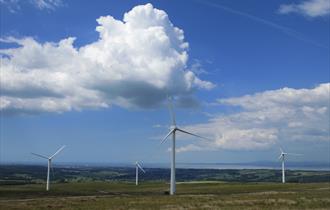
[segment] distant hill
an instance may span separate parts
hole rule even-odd
[[[182,168],[177,170],[177,181],[213,181],[236,182],[281,182],[281,171],[278,169],[205,169]],[[133,182],[135,178],[135,169],[132,167],[117,167],[95,166],[56,166],[51,174],[51,178],[52,182],[64,183],[65,182],[103,181],[124,181]],[[0,185],[15,184],[44,183],[46,178],[46,166],[36,165],[0,165]],[[318,182],[330,182],[330,171],[300,170],[286,170],[286,178],[287,182],[301,183]],[[153,168],[145,167],[146,173],[140,175],[140,181],[168,181],[170,176],[170,170],[167,168]]]

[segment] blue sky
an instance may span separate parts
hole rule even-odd
[[[123,1],[119,4],[115,1],[19,1],[1,0],[1,113],[0,162],[37,161],[29,152],[50,154],[63,144],[68,146],[58,158],[59,162],[131,162],[138,160],[145,162],[169,162],[168,143],[160,145],[160,141],[167,132],[170,120],[166,104],[166,93],[174,95],[178,125],[214,140],[209,142],[183,136],[178,136],[178,162],[228,162],[277,161],[280,144],[286,151],[305,154],[300,157],[292,157],[291,161],[330,161],[329,119],[330,99],[329,92],[330,68],[329,55],[330,35],[329,20],[330,2],[326,0],[312,0],[298,1],[294,4],[286,1],[196,1]],[[74,41],[68,37],[77,37]]]

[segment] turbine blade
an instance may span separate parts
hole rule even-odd
[[[143,173],[147,173],[145,171],[139,163],[137,163],[137,166],[141,169]]]
[[[172,129],[163,139],[161,142],[162,145],[166,140],[168,137],[169,136],[173,133],[175,129]]]
[[[284,153],[283,149],[281,147],[279,148],[282,154],[283,153]]]
[[[282,154],[278,157],[279,161],[282,157]]]
[[[54,153],[50,158],[51,159],[55,156],[67,146],[64,145]]]
[[[32,154],[39,157],[46,159],[48,159],[48,157],[34,153],[30,153]]]
[[[177,130],[190,135],[200,138],[208,140],[212,140],[211,139],[201,136],[194,134],[184,130],[177,128]]]
[[[170,114],[172,121],[172,125],[176,126],[176,123],[175,114],[173,110],[172,98],[170,97],[168,97],[168,100],[169,104],[168,105]]]

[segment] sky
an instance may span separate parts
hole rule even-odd
[[[236,0],[144,1],[119,1],[98,0],[94,1],[62,0],[0,0],[1,14],[0,53],[1,58],[0,125],[0,163],[13,162],[41,162],[31,152],[50,155],[63,145],[67,146],[55,159],[59,162],[132,163],[136,160],[147,163],[170,163],[170,141],[160,144],[163,137],[169,132],[170,120],[167,97],[171,95],[178,126],[189,131],[208,138],[203,140],[181,134],[177,135],[177,161],[189,163],[225,163],[267,161],[277,161],[281,147],[287,152],[304,154],[289,157],[289,161],[300,162],[314,161],[330,163],[330,39],[330,0],[304,0],[296,1],[270,0],[266,2],[261,0],[241,1]]]

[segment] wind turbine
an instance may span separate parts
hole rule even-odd
[[[280,148],[281,153],[278,159],[282,161],[282,183],[285,183],[285,157],[286,155],[290,155],[299,156],[303,154],[288,153],[284,152],[282,148]]]
[[[189,132],[181,129],[177,127],[176,123],[175,116],[170,98],[168,98],[169,100],[169,109],[172,120],[172,124],[170,128],[170,132],[164,137],[161,143],[164,143],[169,136],[172,135],[172,140],[171,159],[171,171],[170,190],[170,195],[174,195],[176,191],[176,184],[175,169],[176,171],[175,162],[175,149],[176,133],[177,131],[194,136],[200,138],[206,139],[208,140],[210,139],[194,134]]]
[[[47,179],[46,190],[49,191],[49,187],[50,175],[50,171],[52,159],[62,150],[65,148],[65,145],[63,146],[57,150],[54,154],[48,157],[38,154],[34,153],[30,153],[41,158],[46,159],[47,159],[48,163],[47,174]]]
[[[136,185],[138,185],[138,181],[139,169],[144,173],[147,173],[145,171],[140,164],[136,161],[135,163],[136,171]]]

